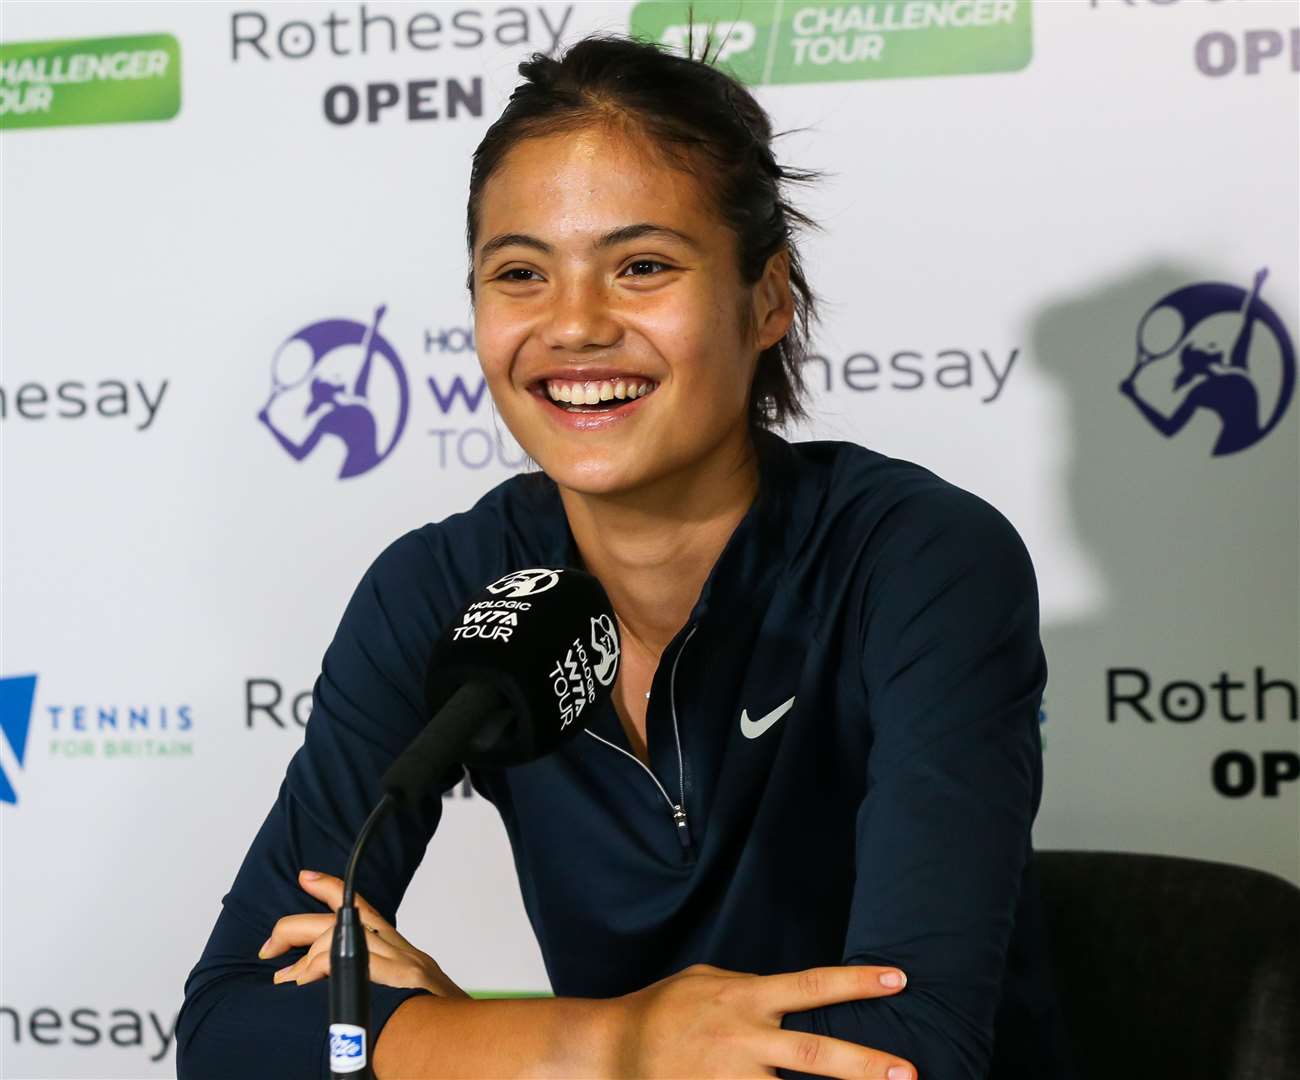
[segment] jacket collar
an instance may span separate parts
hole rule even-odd
[[[799,524],[795,519],[799,481],[799,457],[790,443],[773,433],[758,430],[754,436],[759,472],[758,494],[728,540],[703,585],[687,625],[699,623],[714,609],[730,620],[740,609],[764,610],[777,582],[787,568],[789,551]],[[517,479],[527,496],[523,519],[516,523],[529,539],[524,545],[529,557],[552,566],[579,566],[581,561],[556,484],[543,474],[533,474]]]

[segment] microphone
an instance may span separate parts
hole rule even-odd
[[[354,883],[361,852],[380,821],[394,808],[414,809],[455,766],[509,767],[544,757],[580,733],[608,694],[617,674],[621,646],[611,604],[596,578],[574,568],[528,568],[509,573],[477,593],[434,645],[425,674],[426,703],[433,718],[389,767],[380,781],[384,794],[360,830],[349,859],[331,949],[329,1052],[333,1080],[372,1080],[368,948],[355,902]]]

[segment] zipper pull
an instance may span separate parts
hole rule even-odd
[[[691,837],[687,820],[686,814],[682,805],[679,804],[674,807],[673,817],[676,824],[679,839],[683,848],[689,848],[691,845]]]

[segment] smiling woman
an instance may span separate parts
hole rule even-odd
[[[788,1076],[1024,1080],[1070,1076],[1047,965],[1029,836],[1043,786],[1037,715],[1045,679],[1033,568],[1016,532],[994,508],[920,467],[844,442],[787,443],[772,430],[802,414],[800,371],[815,306],[793,234],[811,222],[786,201],[786,181],[812,178],[775,162],[770,121],[746,88],[713,65],[634,40],[599,36],[520,65],[524,80],[473,156],[468,205],[469,286],[478,356],[499,415],[542,471],[503,482],[466,512],[407,533],[381,553],[356,590],[325,658],[304,740],[188,983],[178,1033],[181,1078],[327,1073],[322,1027],[331,930],[348,843],[377,799],[381,774],[426,722],[422,657],[472,593],[521,567],[579,566],[599,578],[615,608],[622,650],[611,701],[587,710],[585,730],[550,756],[517,768],[470,768],[472,784],[501,811],[524,895],[556,998],[471,1001],[429,955],[397,933],[394,914],[442,814],[438,797],[375,838],[359,883],[370,945],[376,1076]]]
[[[736,269],[734,234],[701,200],[694,177],[646,153],[635,136],[602,123],[586,130],[527,138],[504,158],[474,206],[486,241],[474,264],[475,338],[488,385],[504,421],[549,477],[570,491],[594,494],[639,489],[638,499],[678,499],[681,469],[695,470],[704,458],[729,471],[748,459],[751,392],[758,352],[782,338],[792,318],[789,292],[781,280],[786,258],[775,253],[752,297]]]

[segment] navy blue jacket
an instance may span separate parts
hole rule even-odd
[[[901,995],[786,1014],[782,1027],[836,1036],[910,1058],[924,1080],[1050,1080],[1068,1075],[1031,863],[1031,824],[1041,798],[1042,768],[1038,713],[1046,676],[1032,563],[1014,528],[988,504],[918,466],[842,442],[791,443],[760,435],[760,492],[713,567],[688,621],[660,659],[646,716],[650,769],[636,759],[611,704],[604,704],[585,731],[551,756],[514,769],[469,771],[474,788],[498,808],[510,839],[526,909],[557,996],[608,997],[628,993],[699,961],[758,975],[853,963],[899,965],[910,980]],[[300,867],[341,874],[355,833],[379,797],[379,776],[427,721],[422,677],[431,645],[475,591],[513,568],[580,564],[554,484],[535,473],[506,480],[466,512],[412,531],[387,547],[362,578],[325,655],[304,740],[226,898],[209,942],[189,978],[177,1032],[180,1078],[327,1076],[325,984],[273,986],[270,974],[299,954],[259,962],[255,953],[281,915],[319,908],[295,883]],[[390,921],[440,819],[443,800],[433,796],[420,813],[386,823],[370,845],[358,888]],[[418,991],[374,985],[375,1036],[396,1007]]]

